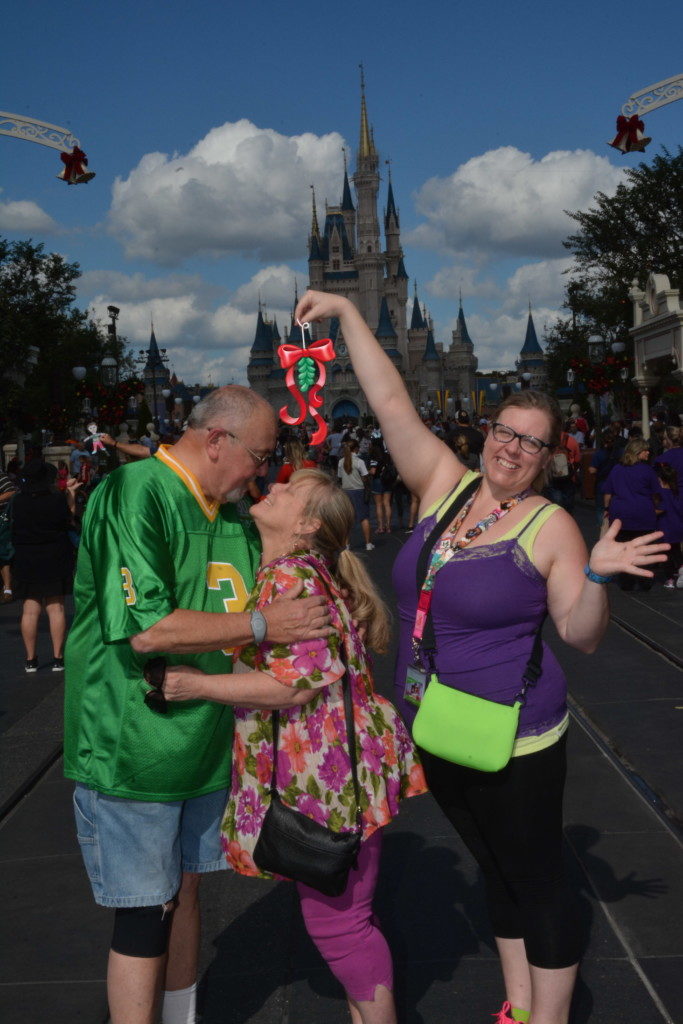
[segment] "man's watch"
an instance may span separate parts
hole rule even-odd
[[[255,643],[260,644],[265,640],[267,631],[267,621],[264,615],[259,610],[254,610],[250,616],[250,623]]]

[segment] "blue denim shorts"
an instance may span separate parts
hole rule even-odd
[[[153,906],[168,902],[178,893],[182,872],[203,873],[225,869],[227,865],[220,844],[220,825],[227,800],[225,789],[191,799],[169,802],[149,802],[108,796],[77,782],[73,798],[78,840],[96,903],[108,907]]]

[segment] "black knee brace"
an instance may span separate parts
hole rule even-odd
[[[151,958],[164,955],[167,951],[170,928],[174,903],[149,907],[116,908],[111,946],[112,950],[125,956]]]

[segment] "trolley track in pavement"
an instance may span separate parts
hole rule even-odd
[[[568,695],[568,703],[571,716],[629,784],[649,806],[669,832],[683,845],[683,824],[647,782],[630,764],[625,756],[613,746],[610,740],[591,719],[578,702]],[[0,825],[21,802],[40,782],[62,755],[64,747],[60,744],[54,748],[27,777],[0,809]],[[683,658],[657,642],[619,615],[611,612],[610,619],[618,628],[643,645],[656,656],[661,657],[678,669],[683,669]]]

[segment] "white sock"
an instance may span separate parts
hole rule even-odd
[[[196,994],[197,986],[196,981],[191,987],[173,991],[164,991],[162,1007],[162,1024],[196,1024]]]

